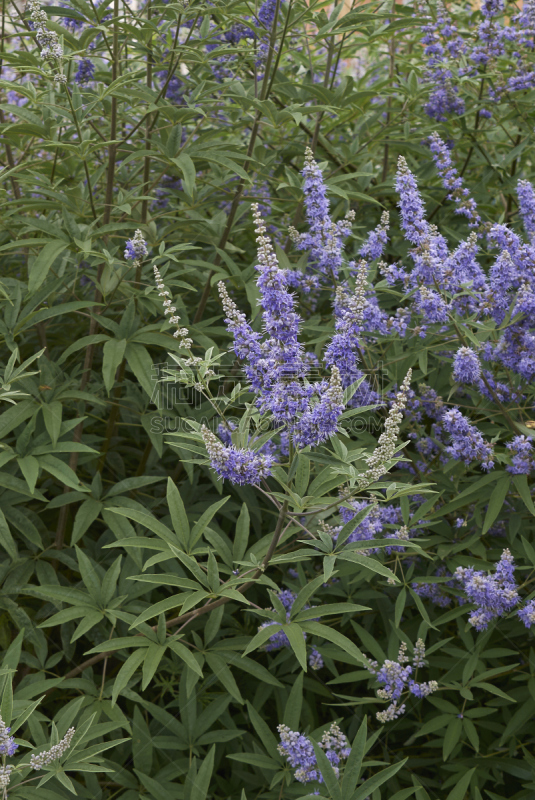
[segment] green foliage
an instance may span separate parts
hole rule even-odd
[[[477,79],[463,79],[467,113],[438,125],[421,111],[427,96],[419,26],[411,6],[355,5],[349,10],[301,0],[282,3],[264,62],[256,64],[267,33],[255,22],[260,39],[226,43],[221,36],[253,13],[248,2],[103,4],[72,0],[69,8],[48,7],[49,27],[63,37],[65,86],[53,82],[21,7],[3,5],[3,33],[0,258],[0,549],[1,716],[19,742],[9,800],[61,800],[73,795],[92,800],[206,800],[311,797],[277,749],[278,724],[308,733],[325,780],[319,796],[334,800],[530,798],[535,787],[532,723],[535,706],[535,657],[530,636],[513,616],[479,635],[466,623],[466,605],[441,609],[420,598],[413,587],[425,581],[446,587],[447,577],[433,577],[430,562],[489,569],[507,543],[516,558],[527,597],[535,566],[532,476],[508,475],[504,463],[486,476],[455,461],[432,464],[424,480],[399,471],[362,494],[357,481],[385,419],[384,408],[347,410],[340,433],[315,451],[293,454],[263,486],[235,486],[217,480],[208,464],[199,428],[220,410],[237,421],[237,446],[259,425],[257,447],[265,442],[251,392],[238,372],[214,286],[222,279],[259,330],[251,201],[265,203],[269,223],[277,229],[280,265],[303,269],[307,258],[292,252],[284,228],[302,225],[302,155],[311,144],[329,185],[334,219],[357,211],[349,256],[353,258],[383,209],[394,212],[388,263],[405,259],[393,185],[396,156],[403,153],[418,176],[430,217],[454,244],[466,233],[437,179],[425,140],[434,129],[455,141],[455,162],[466,169],[480,211],[516,225],[515,177],[532,177],[533,92],[517,93],[501,119],[481,121]],[[440,691],[424,699],[411,698],[405,716],[383,726],[375,717],[385,702],[375,695],[367,658],[395,660],[402,641],[412,650],[419,636],[427,643],[426,679],[438,680]],[[431,341],[387,339],[366,354],[366,365],[387,393],[413,367],[415,383],[428,383],[448,403],[453,381],[440,358],[445,342],[438,335]],[[329,527],[340,504],[359,497],[394,503],[417,535],[397,553],[383,533],[365,543],[348,541],[373,507],[361,511],[333,537]],[[217,369],[210,400],[196,389],[196,375],[169,331],[153,281],[152,266],[158,266],[206,370]],[[319,354],[333,332],[330,304],[322,295],[302,324],[303,340]],[[338,778],[318,742],[335,719],[354,745]],[[72,725],[77,734],[63,758],[35,777],[27,757],[58,743]],[[507,409],[481,404],[484,433],[498,442],[510,434]],[[123,258],[125,242],[139,228],[147,241],[151,257],[134,267]],[[462,341],[485,343],[495,324],[487,318],[465,326]],[[85,87],[73,81],[78,61],[86,56],[96,65],[95,80]],[[396,309],[401,293],[373,274],[384,308]],[[282,587],[298,595],[288,616],[277,595]],[[532,411],[524,408],[515,431],[530,434]],[[290,646],[269,651],[269,638],[282,631]],[[319,672],[308,666],[312,645],[326,664]],[[455,519],[471,514],[473,526],[455,528]],[[6,102],[12,89],[25,104]],[[79,29],[66,26],[64,18],[84,23]]]

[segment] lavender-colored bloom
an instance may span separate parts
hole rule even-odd
[[[477,383],[481,376],[481,366],[477,353],[471,348],[463,346],[457,352],[454,357],[453,366],[453,379],[459,383],[472,384]]]
[[[327,189],[323,177],[311,151],[308,147],[305,152],[305,164],[303,169],[304,183],[304,195],[306,215],[309,226],[309,232],[300,234],[291,227],[289,232],[297,248],[310,251],[310,265],[320,272],[333,278],[337,278],[342,262],[343,240],[349,235],[355,212],[349,212],[343,220],[337,223],[332,221],[329,213],[330,205],[327,195]]]
[[[286,725],[278,725],[278,731],[280,736],[281,742],[278,746],[278,750],[281,755],[285,756],[291,767],[296,769],[295,778],[302,783],[307,783],[313,781],[321,781],[321,774],[317,767],[317,761],[312,743],[302,734],[292,731]]]
[[[435,290],[422,287],[419,291],[416,299],[415,306],[427,322],[432,323],[439,323],[446,322],[448,317],[448,306],[442,297]]]
[[[365,293],[368,267],[365,261],[361,261],[357,272],[354,293],[350,294],[344,291],[341,287],[337,287],[334,306],[335,318],[335,333],[325,352],[324,360],[328,367],[336,366],[342,377],[342,385],[346,388],[361,377],[362,373],[358,366],[360,345],[358,336],[364,317],[364,312],[366,305]]]
[[[441,176],[444,188],[449,191],[448,199],[453,200],[457,205],[456,213],[466,216],[469,221],[471,227],[479,227],[481,220],[475,202],[469,195],[468,189],[463,186],[463,181],[457,170],[453,165],[451,152],[435,131],[431,136],[430,147],[439,175]]]
[[[421,245],[429,234],[429,225],[425,218],[425,209],[420,195],[415,177],[409,169],[405,157],[401,156],[398,159],[398,170],[396,176],[396,189],[399,195],[399,207],[401,212],[402,226],[408,240],[415,245]]]
[[[453,73],[450,67],[450,61],[459,57],[466,49],[463,39],[458,34],[455,26],[444,5],[440,4],[437,8],[437,21],[431,21],[422,28],[423,33],[424,55],[428,57],[428,64],[424,79],[432,88],[424,109],[427,114],[438,121],[445,121],[449,113],[460,115],[464,113],[464,102],[459,96],[459,88],[453,84]]]
[[[380,696],[390,699],[395,700],[399,699],[404,690],[412,672],[412,667],[409,665],[405,666],[394,661],[386,660],[382,666],[375,674],[377,681],[383,685],[384,689],[380,690]]]
[[[308,659],[308,664],[310,668],[316,671],[320,669],[324,666],[323,658],[319,652],[314,646],[312,649]]]
[[[433,681],[418,683],[414,681],[409,681],[409,691],[415,696],[421,698],[426,697],[438,689],[438,683],[435,681]]]
[[[266,28],[270,30],[274,20],[277,4],[277,0],[265,0],[261,6],[258,12],[258,19],[261,24]]]
[[[78,62],[78,67],[74,77],[75,82],[81,85],[85,84],[91,81],[94,77],[95,67],[93,63],[90,59],[85,58]]]
[[[368,234],[368,238],[359,251],[359,255],[364,259],[374,260],[382,257],[385,247],[388,242],[389,213],[386,211],[382,213],[380,224]]]
[[[271,455],[265,455],[246,448],[237,448],[233,446],[225,446],[207,427],[202,426],[202,435],[210,460],[211,466],[221,479],[227,479],[239,485],[250,484],[258,484],[261,479],[270,475],[274,459]]]
[[[518,435],[510,442],[506,446],[512,457],[512,462],[511,466],[507,466],[507,471],[513,474],[524,474],[529,475],[535,468],[535,452],[531,440],[527,437],[523,435]]]
[[[16,744],[15,740],[10,734],[11,729],[6,726],[1,716],[0,717],[0,755],[12,757],[18,748],[18,744]]]
[[[281,742],[278,746],[278,750],[281,755],[285,756],[291,767],[297,771],[294,773],[295,779],[304,784],[314,781],[323,782],[323,777],[318,767],[313,745],[307,737],[297,732],[291,731],[286,725],[279,725],[278,730]],[[336,723],[332,723],[330,727],[323,735],[319,745],[324,751],[332,766],[336,776],[339,776],[339,763],[350,756],[351,750],[348,740]]]
[[[492,445],[487,443],[477,428],[469,422],[467,418],[455,407],[444,412],[441,419],[443,427],[450,436],[451,444],[447,449],[448,454],[452,457],[460,460],[468,466],[474,461],[480,461],[483,468],[489,470],[494,467]]]
[[[517,612],[520,619],[523,623],[528,629],[535,624],[535,600],[530,600]]]
[[[386,710],[376,714],[377,720],[383,723],[399,717],[405,711],[405,706],[398,707],[397,703],[403,693],[409,692],[419,697],[425,697],[438,689],[437,681],[431,681],[427,683],[417,683],[412,677],[413,667],[408,664],[409,659],[406,653],[407,647],[403,641],[400,646],[397,662],[386,659],[381,667],[376,661],[368,661],[367,666],[368,671],[373,675],[383,688],[377,690],[377,694],[381,699],[390,700],[390,704]],[[414,650],[414,667],[423,666],[425,653],[425,647],[423,641],[419,639]]]
[[[293,428],[295,445],[301,449],[308,445],[316,445],[326,440],[336,432],[339,419],[345,408],[344,397],[340,373],[337,367],[333,366],[331,380],[321,382],[321,388],[315,388],[319,399],[316,403],[305,410]]]
[[[470,602],[479,606],[470,614],[469,621],[478,631],[485,630],[490,622],[504,615],[513,609],[520,599],[517,590],[514,574],[514,561],[509,550],[505,548],[493,574],[486,573],[469,568],[458,567],[455,572],[455,577],[461,584],[467,595]]]
[[[530,182],[523,180],[519,180],[517,186],[517,192],[519,203],[519,211],[522,218],[525,230],[532,241],[535,236],[535,190]]]
[[[124,259],[135,261],[141,261],[144,257],[148,255],[148,251],[147,246],[140,229],[136,230],[133,239],[127,240],[124,255]]]

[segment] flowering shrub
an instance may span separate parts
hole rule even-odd
[[[31,1],[26,9],[6,5],[2,11],[0,288],[2,353],[0,360],[0,793],[3,800],[60,800],[73,795],[93,800],[269,798],[498,800],[532,795],[534,577],[535,177],[532,166],[534,9],[484,1],[480,7],[378,5],[326,8],[299,0],[248,3],[66,2],[56,6]]]

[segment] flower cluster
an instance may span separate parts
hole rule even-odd
[[[323,784],[324,780],[322,773],[318,768],[317,761],[312,742],[303,734],[292,731],[285,725],[279,725],[278,730],[281,742],[278,746],[278,750],[281,755],[285,756],[291,767],[295,769],[294,778],[304,784],[316,781]],[[338,776],[340,762],[348,758],[351,752],[348,740],[336,723],[332,723],[330,728],[323,734],[318,746],[323,749],[333,768],[334,772]]]
[[[449,114],[462,115],[466,108],[460,93],[460,87],[456,83],[457,78],[480,78],[485,74],[487,81],[480,84],[480,100],[486,104],[497,104],[509,93],[529,89],[535,87],[535,75],[530,58],[534,48],[535,21],[527,3],[519,13],[500,22],[499,18],[504,15],[504,2],[482,2],[480,10],[481,20],[475,28],[469,21],[465,37],[459,34],[459,26],[442,2],[438,2],[436,21],[428,16],[428,22],[422,27],[424,54],[429,60],[424,80],[431,88],[428,100],[424,107],[425,113],[438,121],[445,121]],[[488,107],[482,106],[478,109],[478,115],[483,118],[490,118],[492,114]]]
[[[518,435],[510,442],[506,446],[511,456],[511,465],[507,467],[507,471],[513,474],[524,474],[528,475],[535,470],[535,451],[531,439],[523,435]]]
[[[479,461],[484,469],[489,470],[494,466],[492,445],[486,442],[477,428],[455,407],[444,412],[441,420],[445,430],[450,436],[451,444],[447,447],[447,451],[451,457],[459,460],[468,465],[475,461]]]
[[[136,229],[133,239],[127,240],[124,255],[125,259],[133,261],[133,265],[136,266],[148,255],[148,250],[146,242],[140,229]]]
[[[367,459],[367,470],[359,479],[359,483],[363,486],[378,481],[387,470],[389,463],[394,457],[397,449],[397,441],[403,416],[402,412],[405,407],[412,374],[412,370],[410,369],[404,379],[394,402],[390,408],[383,433],[380,435],[376,449]]]
[[[456,381],[460,383],[470,384],[474,384],[478,383],[481,377],[481,365],[477,353],[471,348],[463,346],[456,353],[454,357],[453,368],[453,376]]]
[[[519,617],[524,624],[527,629],[531,628],[535,623],[535,600],[530,600],[517,612]]]
[[[345,238],[349,235],[354,217],[354,212],[349,212],[341,222],[334,222],[330,215],[330,204],[327,194],[327,188],[324,182],[322,173],[310,148],[305,149],[305,165],[303,170],[304,182],[304,196],[306,215],[309,231],[299,235],[296,230],[290,227],[290,233],[297,249],[309,251],[309,267],[316,270],[320,273],[336,280],[342,263],[343,243]]]
[[[30,765],[34,770],[38,770],[50,765],[61,757],[69,748],[75,733],[75,728],[71,727],[60,742],[49,749],[35,755],[32,755],[30,759]]]
[[[10,728],[6,726],[1,716],[0,717],[0,755],[11,757],[16,751],[18,747],[14,739],[10,734]]]
[[[63,84],[68,80],[62,71],[62,64],[64,55],[62,47],[57,33],[48,28],[48,15],[42,9],[39,0],[28,0],[27,9],[30,13],[31,22],[36,34],[36,39],[40,48],[42,57],[51,64],[54,72],[54,81],[58,84]]]
[[[74,79],[77,84],[82,85],[86,84],[93,80],[95,71],[95,65],[89,58],[84,58],[79,61],[76,73],[75,74]],[[127,256],[128,259],[131,256]]]
[[[234,335],[234,347],[237,357],[246,360],[245,370],[253,388],[257,393],[257,405],[262,413],[270,413],[277,426],[284,426],[291,435],[296,446],[300,448],[324,441],[337,430],[338,420],[344,409],[343,386],[339,367],[332,365],[330,378],[313,385],[306,380],[310,361],[306,356],[298,337],[301,319],[295,309],[295,299],[289,290],[288,277],[280,268],[257,204],[252,204],[258,244],[258,284],[265,332],[265,338],[254,331],[242,312],[238,310],[221,283],[219,288],[229,331]]]
[[[427,83],[433,87],[424,109],[427,114],[438,121],[443,121],[447,119],[447,114],[452,113],[459,115],[464,112],[464,102],[459,96],[459,88],[454,85],[453,78],[452,64],[465,50],[465,45],[458,33],[457,27],[453,24],[443,3],[439,2],[437,6],[437,16],[435,21],[430,17],[422,29],[423,34],[422,41],[424,45],[424,55],[428,57],[427,68],[424,78]]]
[[[455,577],[461,584],[470,602],[476,604],[477,608],[470,614],[469,621],[478,631],[485,630],[490,622],[508,613],[517,605],[520,600],[514,576],[514,560],[509,550],[505,548],[493,574],[489,574],[469,568],[458,567],[454,573]]]
[[[260,454],[248,448],[238,448],[233,445],[224,445],[213,432],[203,425],[201,430],[204,443],[210,460],[211,466],[221,479],[228,479],[239,485],[248,484],[258,484],[262,478],[269,477],[274,460],[273,456],[266,454]]]
[[[383,687],[377,690],[377,695],[382,699],[391,701],[387,709],[376,714],[378,721],[382,723],[396,719],[406,711],[406,707],[404,703],[398,706],[398,701],[404,693],[410,693],[417,697],[424,698],[438,689],[438,683],[434,681],[419,683],[412,678],[413,668],[417,669],[425,665],[425,646],[422,639],[418,639],[414,647],[413,662],[412,666],[408,663],[409,659],[406,653],[407,645],[403,642],[401,643],[397,661],[386,659],[381,667],[376,661],[368,661],[366,666],[368,670]]]
[[[176,307],[172,305],[169,292],[166,288],[160,273],[156,265],[153,268],[157,288],[159,291],[159,296],[163,298],[164,312],[165,316],[169,315],[169,324],[176,326],[173,336],[179,340],[180,347],[189,350],[192,345],[192,341],[189,337],[189,332],[187,328],[180,326],[180,318],[176,313]],[[127,247],[132,242],[128,242]]]
[[[442,179],[444,187],[449,191],[448,199],[453,200],[457,206],[456,212],[467,217],[470,223],[470,227],[478,227],[481,223],[481,219],[477,211],[475,201],[470,197],[469,190],[463,186],[463,181],[453,164],[450,150],[441,139],[435,131],[431,136],[430,147],[439,174]]]

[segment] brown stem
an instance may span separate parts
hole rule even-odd
[[[140,461],[135,474],[137,476],[143,475],[148,459],[152,449],[152,441],[148,438]]]
[[[143,177],[143,189],[142,193],[146,198],[142,201],[141,214],[141,223],[147,224],[148,206],[148,200],[146,199],[149,190],[150,168],[151,161],[150,156],[144,156]],[[152,77],[153,59],[151,47],[152,42],[149,40],[147,60],[146,85],[150,90],[152,87]],[[146,120],[145,149],[150,151],[151,141],[151,120],[149,115]],[[134,287],[138,289],[140,284],[141,276],[141,262],[139,262],[136,271]],[[150,22],[151,16],[151,0],[147,4],[147,18]]]
[[[110,131],[110,142],[108,153],[108,162],[106,183],[105,204],[103,216],[103,226],[110,222],[113,205],[113,186],[115,174],[116,148],[115,141],[117,133],[117,98],[112,95]],[[113,45],[112,81],[117,79],[119,72],[119,35],[118,26],[119,0],[114,0]],[[90,376],[94,355],[95,344],[89,344],[86,351],[82,376],[80,386],[80,391],[84,390]],[[55,546],[60,550],[63,546],[68,510],[68,506],[62,506],[58,519],[58,524],[56,529]],[[96,307],[89,326],[89,336],[94,336],[99,326],[97,318],[99,311],[98,304],[102,303],[102,295],[98,287],[95,291],[95,301]],[[79,443],[82,437],[84,423],[81,421],[74,430],[73,441]],[[71,453],[68,466],[76,473],[79,453]],[[97,284],[100,282],[104,268],[103,263],[98,268]],[[63,488],[64,494],[71,490],[64,484]],[[85,413],[85,402],[81,410],[81,417]],[[90,190],[91,203],[93,204],[92,195]],[[88,162],[84,162],[86,169]]]
[[[389,40],[388,44],[389,56],[389,68],[390,88],[392,88],[393,79],[395,75],[395,40],[393,35]],[[386,138],[384,146],[383,161],[382,178],[382,182],[385,183],[388,175],[389,151],[389,140]],[[392,98],[390,94],[387,101],[387,108],[386,125],[389,126],[391,117]],[[396,0],[393,0],[391,12],[394,13],[395,9]]]
[[[120,397],[126,368],[126,361],[124,358],[117,371],[116,378],[116,385],[112,395],[114,402],[112,406],[108,420],[105,437],[102,447],[100,456],[97,467],[97,472],[102,472],[111,441],[114,434],[117,421],[120,411],[120,405],[118,401]]]
[[[268,54],[265,66],[265,70],[260,97],[261,102],[269,97],[271,67],[275,48],[277,29],[277,24],[280,8],[280,0],[277,0],[270,39]],[[240,179],[229,214],[226,227],[218,244],[220,250],[224,249],[229,237],[237,210],[243,194],[244,184],[244,179]],[[215,268],[209,274],[200,299],[198,307],[193,320],[193,324],[197,324],[202,319],[210,293],[212,279],[215,273]],[[247,154],[247,158],[243,165],[243,170],[247,172],[258,133],[261,116],[261,111],[257,111],[251,132]],[[214,262],[214,268],[220,264],[221,257],[217,253]]]

